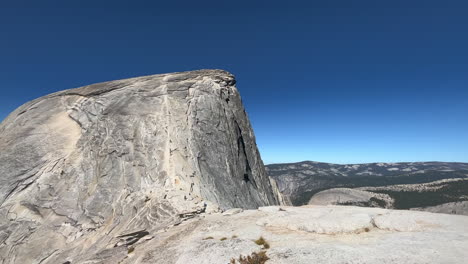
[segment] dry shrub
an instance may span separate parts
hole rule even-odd
[[[245,256],[240,255],[238,259],[231,258],[230,264],[238,264],[236,263],[243,264],[264,264],[269,258],[266,254],[266,252],[265,251],[262,251],[258,252],[254,252],[249,256]]]
[[[263,249],[269,249],[270,247],[269,243],[262,237],[260,237],[260,238],[254,241],[257,245],[261,245],[265,248]]]

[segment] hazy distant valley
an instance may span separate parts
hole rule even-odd
[[[422,162],[351,164],[345,165],[305,161],[296,163],[266,165],[268,174],[277,181],[278,187],[285,197],[292,205],[302,205],[309,204],[326,205],[330,204],[388,208],[395,209],[407,209],[422,210],[434,212],[461,214],[468,214],[468,163]]]

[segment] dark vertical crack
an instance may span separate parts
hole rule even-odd
[[[237,127],[239,136],[238,137],[237,141],[238,147],[238,158],[241,159],[241,155],[243,155],[244,160],[245,164],[245,167],[243,175],[243,180],[247,183],[252,183],[255,188],[258,188],[255,181],[252,176],[252,172],[250,164],[247,155],[245,147],[245,143],[244,139],[242,135],[242,131],[238,123],[236,122],[235,122]]]

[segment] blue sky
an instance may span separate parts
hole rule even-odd
[[[1,84],[0,119],[25,102],[52,92],[98,82],[142,75],[207,68],[225,69],[236,75],[240,92],[252,123],[264,162],[269,163],[309,160],[342,163],[413,161],[453,161],[468,162],[468,47],[468,1],[75,1],[18,1],[0,3],[0,76]]]

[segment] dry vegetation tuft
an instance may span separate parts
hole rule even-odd
[[[129,254],[133,252],[134,252],[134,247],[129,247],[127,253]]]
[[[269,243],[262,237],[258,238],[260,239],[255,240],[255,243],[258,245],[262,245],[265,249],[269,249],[270,247]]]
[[[258,252],[254,252],[249,256],[245,256],[240,255],[238,259],[231,258],[230,264],[238,264],[236,263],[243,264],[264,264],[269,259],[265,251],[262,251]]]

